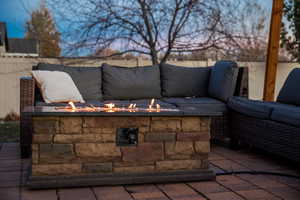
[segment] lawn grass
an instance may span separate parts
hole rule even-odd
[[[19,142],[20,131],[19,122],[20,121],[14,121],[6,122],[0,121],[0,143],[15,142]]]

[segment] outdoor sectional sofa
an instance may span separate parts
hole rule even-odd
[[[131,68],[115,66],[104,64],[100,67],[72,67],[59,65],[40,63],[32,68],[33,70],[64,71],[70,75],[87,104],[97,106],[102,106],[106,103],[114,103],[119,106],[127,106],[134,102],[138,107],[147,105],[153,97],[161,107],[170,108],[178,108],[186,112],[195,113],[202,113],[221,112],[224,116],[212,118],[211,129],[212,139],[228,137],[228,117],[227,100],[234,95],[241,96],[247,96],[247,69],[243,67],[239,67],[235,62],[229,61],[220,61],[211,67],[181,67],[168,64],[162,64],[158,66],[132,67]],[[32,125],[31,116],[21,111],[28,106],[56,106],[67,105],[67,103],[45,103],[35,82],[32,77],[22,77],[20,84],[21,141],[21,150],[23,158],[30,156],[31,148]],[[77,107],[83,104],[76,103]]]
[[[230,109],[230,118],[231,124],[230,129],[232,140],[237,144],[240,142],[245,143],[264,150],[268,152],[276,154],[299,163],[300,161],[300,92],[299,88],[300,78],[300,68],[295,68],[289,75],[280,92],[276,102],[267,102],[252,100],[240,97],[232,97],[228,102],[228,106]]]

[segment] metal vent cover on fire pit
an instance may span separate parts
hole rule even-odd
[[[136,146],[138,143],[138,128],[117,128],[116,137],[117,142],[117,146]]]

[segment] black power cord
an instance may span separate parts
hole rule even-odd
[[[300,179],[300,176],[289,174],[275,172],[259,171],[233,171],[229,172],[224,172],[216,173],[216,176],[229,175],[247,174],[254,175],[267,175],[280,176],[287,177],[291,178]]]

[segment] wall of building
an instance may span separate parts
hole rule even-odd
[[[23,76],[29,76],[32,66],[40,62],[44,62],[56,64],[62,63],[63,64],[75,66],[99,66],[104,62],[114,65],[129,66],[138,66],[151,65],[151,61],[139,59],[135,60],[110,60],[88,59],[72,59],[38,58],[30,58],[8,57],[0,57],[0,118],[3,118],[8,113],[12,111],[19,113],[19,78]],[[250,98],[255,99],[262,99],[265,67],[265,63],[251,62],[239,63],[240,65],[249,67],[249,84]],[[280,63],[278,68],[276,88],[276,96],[282,86],[289,72],[298,65],[294,63]],[[189,66],[193,67],[198,66],[210,66],[214,64],[214,61],[171,61],[168,63],[184,66]]]

